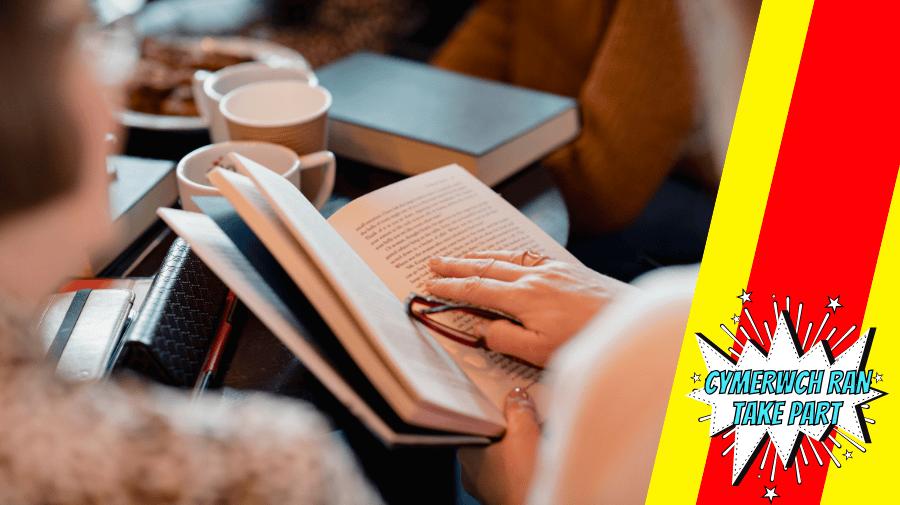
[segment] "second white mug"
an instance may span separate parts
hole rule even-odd
[[[214,73],[202,71],[195,73],[192,85],[193,94],[199,113],[207,122],[211,139],[214,144],[231,140],[227,125],[219,110],[219,104],[224,96],[236,89],[249,84],[274,80],[296,80],[307,83],[307,74],[299,69],[291,67],[273,67],[265,63],[257,62],[248,62],[226,67]]]

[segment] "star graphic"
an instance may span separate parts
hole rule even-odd
[[[839,301],[839,296],[835,298],[828,297],[829,301],[825,308],[831,308],[834,314],[835,313],[836,313],[837,308],[843,307],[843,306]]]
[[[844,458],[845,456],[845,461],[852,458],[852,451],[846,450],[845,451],[843,454]]]
[[[767,492],[761,497],[764,498],[768,498],[770,501],[771,504],[775,497],[781,497],[775,491],[776,485],[771,488],[764,486],[765,491]]]
[[[884,379],[882,379],[883,374],[878,374],[877,372],[874,376],[876,383],[880,382]]]
[[[698,382],[700,379],[700,375],[696,373],[694,373],[692,377],[694,383]]]
[[[734,314],[732,318],[731,318],[734,323],[737,324],[740,322],[740,316],[739,316],[736,314]]]
[[[750,295],[752,295],[752,292],[748,292],[744,289],[742,289],[742,293],[743,294],[736,296],[742,300],[742,304],[744,303],[751,302]]]

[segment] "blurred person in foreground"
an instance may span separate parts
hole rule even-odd
[[[44,297],[54,291],[64,278],[77,270],[91,247],[101,242],[109,232],[104,137],[114,124],[83,60],[77,34],[87,18],[83,0],[3,0],[0,4],[0,272],[0,503],[86,503],[379,503],[379,497],[361,475],[349,451],[334,440],[324,419],[306,404],[259,396],[233,409],[210,398],[191,404],[185,394],[136,384],[125,388],[110,383],[87,387],[61,382],[45,364],[35,324]]]
[[[530,503],[642,503],[646,496],[696,279],[697,267],[673,267],[656,270],[626,287],[588,269],[525,252],[483,252],[459,258],[434,258],[430,268],[444,277],[429,284],[431,294],[503,309],[525,323],[523,328],[501,320],[476,328],[490,348],[541,364],[547,363],[551,396],[546,423],[539,425],[534,401],[523,390],[510,392],[505,411],[508,427],[503,440],[486,448],[462,448],[459,452],[465,488],[487,505]],[[681,0],[679,6],[689,47],[696,67],[697,83],[716,165],[722,168],[762,0]]]

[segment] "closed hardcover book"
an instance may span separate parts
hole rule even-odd
[[[477,78],[406,60],[367,52],[359,52],[315,71],[322,85],[332,93],[333,101],[329,114],[329,149],[342,156],[392,171],[413,175],[452,163],[461,165],[489,186],[493,186],[574,139],[580,131],[577,100],[571,98]]]
[[[174,163],[170,161],[139,158],[127,156],[114,156],[108,160],[116,167],[116,178],[110,181],[109,190],[109,206],[111,220],[116,231],[114,242],[108,244],[90,257],[90,266],[93,273],[100,272],[121,254],[157,220],[156,210],[160,207],[169,207],[176,203],[178,195]]]

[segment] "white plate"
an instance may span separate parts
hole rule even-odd
[[[284,67],[296,67],[306,74],[307,82],[314,86],[318,84],[318,80],[308,63],[299,52],[281,45],[266,41],[240,37],[166,38],[156,37],[160,42],[203,51],[250,57],[273,66]],[[119,111],[118,117],[121,124],[128,127],[156,130],[188,131],[205,129],[207,125],[205,120],[198,116],[172,116],[141,113],[127,109]]]

